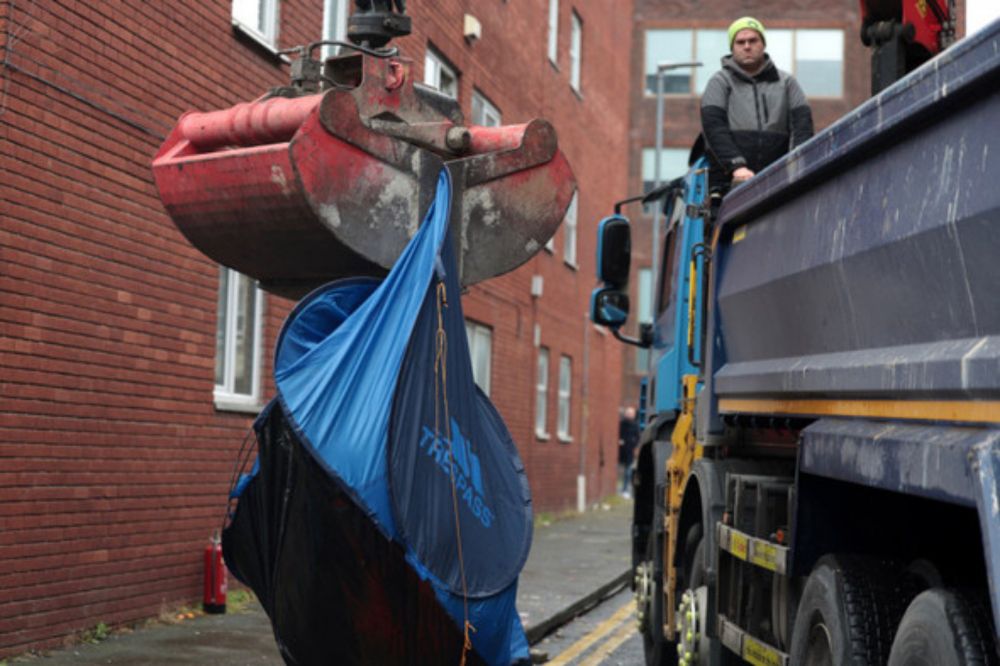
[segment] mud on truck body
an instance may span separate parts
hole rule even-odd
[[[645,419],[634,477],[633,563],[635,595],[647,664],[996,664],[1000,611],[1000,314],[1000,91],[1000,23],[996,23],[925,64],[729,194],[715,215],[707,203],[706,162],[694,154],[689,172],[649,197],[662,199],[667,220],[653,322],[631,340],[618,332],[628,315],[629,220],[617,213],[600,223],[598,253],[600,286],[591,299],[591,317],[627,342],[651,348]]]

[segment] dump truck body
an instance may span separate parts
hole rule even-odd
[[[685,185],[668,197],[665,263],[653,332],[634,342],[651,346],[649,417],[638,452],[633,550],[637,602],[648,663],[794,663],[902,663],[928,635],[950,645],[959,634],[984,637],[955,663],[995,660],[1000,611],[1000,312],[1000,192],[994,184],[1000,171],[999,23],[954,46],[732,192],[710,222],[695,189]],[[703,230],[713,240],[704,261],[671,266],[669,250],[687,228]],[[921,623],[935,607],[947,607],[966,618],[957,623]],[[671,302],[696,310],[703,301],[705,319],[671,317]],[[603,298],[595,294],[594,320],[615,327],[624,322],[599,309]],[[687,353],[697,370],[689,374],[670,360]],[[624,288],[603,276],[611,293]],[[690,342],[692,329],[705,350]]]

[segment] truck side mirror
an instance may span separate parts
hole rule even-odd
[[[605,286],[595,289],[592,293],[590,307],[590,318],[596,324],[615,330],[621,327],[626,322],[629,312],[629,299],[628,294],[612,287]]]
[[[631,249],[630,234],[630,225],[627,218],[616,214],[603,219],[599,224],[597,250],[597,276],[599,280],[616,290],[623,290],[627,287],[630,268],[630,253]],[[628,307],[626,298],[626,312]]]

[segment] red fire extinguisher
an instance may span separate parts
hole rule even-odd
[[[206,613],[218,614],[226,612],[227,574],[223,558],[222,543],[217,531],[209,540],[204,552],[204,587],[203,608]]]

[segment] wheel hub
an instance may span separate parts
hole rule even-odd
[[[709,655],[705,625],[707,618],[707,611],[708,589],[706,585],[693,590],[689,589],[682,593],[678,608],[676,619],[678,662],[679,666],[692,666],[708,659]]]
[[[650,610],[654,586],[651,572],[652,570],[652,562],[648,561],[644,561],[636,567],[634,582],[635,582],[635,596],[637,608],[637,621],[640,632],[645,632],[651,616]]]

